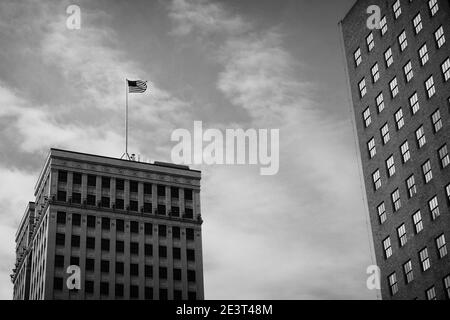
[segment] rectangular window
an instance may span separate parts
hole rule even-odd
[[[434,286],[430,288],[426,291],[427,300],[437,300],[435,288]]]
[[[416,130],[416,138],[418,145],[419,148],[422,148],[426,143],[426,139],[423,125]]]
[[[382,37],[388,30],[386,15],[385,17],[384,15],[380,21],[381,33]]]
[[[446,40],[444,32],[443,26],[441,26],[435,31],[434,35],[435,35],[436,44],[438,49],[442,47],[445,44]]]
[[[441,66],[442,71],[445,82],[447,82],[450,78],[450,58],[447,58]]]
[[[67,171],[59,170],[58,171],[58,182],[67,182],[67,175],[68,175]]]
[[[392,49],[390,47],[385,51],[384,55],[386,64],[386,66],[389,68],[393,63],[394,62],[393,59]]]
[[[428,5],[430,9],[431,16],[433,16],[439,11],[439,7],[438,2],[437,0],[429,0],[428,3]]]
[[[412,64],[410,60],[404,67],[404,72],[406,80],[406,82],[410,82],[414,76],[414,73],[412,69]]]
[[[429,58],[429,56],[427,46],[425,43],[419,50],[419,56],[421,63],[422,67],[423,66],[428,62]]]
[[[116,240],[116,252],[119,253],[124,253],[124,241],[118,240]]]
[[[77,204],[81,204],[81,193],[79,193],[73,192],[72,195],[72,203]]]
[[[392,256],[392,249],[390,237],[388,237],[384,240],[383,241],[383,245],[385,256],[386,260],[387,259]]]
[[[422,165],[422,169],[424,177],[425,183],[429,183],[433,178],[432,170],[431,165],[431,163],[429,159],[427,162]]]
[[[364,123],[366,128],[370,125],[372,121],[371,118],[370,108],[368,106],[365,111],[363,113],[363,117]]]
[[[383,224],[387,219],[387,215],[385,205],[385,204],[383,201],[377,208],[377,210],[379,218],[380,224]]]
[[[413,22],[413,24],[415,32],[417,35],[423,28],[421,14],[419,13],[414,17]]]
[[[401,207],[402,206],[400,196],[399,189],[396,189],[391,195],[393,207],[394,208],[394,212],[398,211]]]
[[[434,130],[434,134],[435,133],[439,132],[442,128],[442,121],[440,111],[439,109],[432,114],[431,118]]]
[[[122,284],[115,284],[115,297],[118,298],[122,298],[124,294],[124,285]]]
[[[388,177],[392,177],[394,175],[396,171],[395,167],[394,158],[392,154],[386,161],[386,166],[388,174]]]
[[[95,175],[88,175],[87,184],[87,185],[92,187],[96,187],[97,180]]]
[[[181,232],[180,227],[174,226],[172,228],[172,237],[174,240],[177,239],[181,239]]]
[[[376,154],[376,147],[374,138],[372,138],[367,144],[368,149],[370,158],[373,158]]]
[[[377,63],[371,68],[372,78],[373,83],[376,83],[379,79],[380,78],[379,71],[378,63]]]
[[[431,98],[435,93],[436,92],[435,87],[434,80],[433,76],[431,76],[426,80],[425,85],[426,89],[428,98]]]
[[[116,274],[118,274],[123,275],[124,273],[124,263],[122,262],[116,262],[115,265],[115,270]]]
[[[361,50],[359,47],[354,53],[354,57],[355,65],[358,66],[361,64],[362,60]]]
[[[133,255],[138,255],[139,253],[139,243],[137,242],[131,242],[130,245],[130,254]]]
[[[400,130],[404,125],[404,121],[403,112],[401,108],[395,113],[395,118],[397,129],[398,130]]]
[[[421,262],[422,270],[423,271],[428,271],[426,270],[430,269],[431,265],[427,248],[425,248],[419,252],[419,257]]]
[[[398,291],[398,285],[396,273],[395,272],[388,276],[388,281],[390,289],[391,295],[394,296]]]
[[[419,111],[420,107],[418,99],[418,97],[417,93],[415,93],[409,98],[409,102],[412,112],[413,115],[417,113]]]
[[[374,47],[374,40],[373,33],[371,33],[367,36],[366,40],[368,51],[371,52]]]
[[[417,189],[416,187],[414,175],[411,175],[407,180],[406,182],[408,193],[409,198],[411,198],[417,193]]]
[[[410,154],[408,141],[405,141],[401,146],[400,150],[401,150],[402,157],[403,163],[406,163],[409,159],[410,161]]]
[[[102,189],[110,189],[110,178],[108,177],[102,177],[101,179],[101,183]]]
[[[447,250],[445,235],[443,234],[436,239],[436,244],[439,255],[439,256],[441,259],[447,256],[448,253]]]
[[[360,97],[362,98],[366,95],[367,91],[365,79],[364,77],[360,82],[359,85]]]
[[[376,170],[373,174],[372,176],[375,190],[379,190],[377,189],[381,188],[381,179],[379,170]]]
[[[436,196],[429,200],[428,204],[433,221],[434,220],[441,215],[440,214],[438,199],[437,196]]]
[[[110,240],[108,239],[101,239],[101,250],[107,252],[111,251],[110,250]]]
[[[398,36],[398,40],[400,47],[401,52],[402,52],[407,48],[408,44],[406,36],[406,33],[404,29],[401,34]]]
[[[398,229],[397,227],[397,232],[400,245],[400,247],[402,247],[407,243],[407,239],[406,228],[405,224],[402,224]]]
[[[420,233],[423,229],[423,225],[421,213],[422,212],[418,211],[413,215],[413,224],[414,222],[415,230],[416,234]]]
[[[444,146],[440,148],[438,152],[441,165],[442,170],[443,169],[447,167],[450,163],[450,159],[447,146],[448,145],[444,145]]]
[[[144,252],[145,256],[151,257],[152,255],[153,257],[153,245],[151,244],[145,244],[144,248]]]
[[[385,108],[384,99],[383,93],[380,93],[376,98],[376,102],[378,113],[381,113],[384,109]]]
[[[389,128],[387,122],[381,129],[381,134],[383,142],[383,144],[387,144],[390,140]]]
[[[195,260],[195,250],[193,249],[187,249],[186,251],[187,261],[191,261],[194,262]]]
[[[57,224],[64,225],[66,224],[66,212],[59,212],[58,210],[57,215]]]
[[[136,234],[140,233],[139,232],[139,222],[135,221],[130,221],[130,232]]]
[[[398,95],[399,91],[398,86],[398,82],[396,77],[394,77],[394,79],[390,82],[390,86],[391,94],[392,98],[394,98]]]
[[[101,273],[109,273],[109,261],[107,260],[101,260]]]
[[[392,7],[394,14],[395,19],[398,19],[402,12],[401,7],[400,0],[396,0]]]
[[[139,183],[136,181],[130,181],[129,184],[130,188],[130,192],[133,193],[137,193],[139,188]]]
[[[78,173],[74,172],[73,175],[73,184],[76,185],[81,185],[82,181],[82,177],[81,173]]]
[[[404,272],[405,276],[405,280],[407,284],[411,283],[414,279],[413,271],[412,266],[412,261],[410,260],[404,264],[403,267]]]

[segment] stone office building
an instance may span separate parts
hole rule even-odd
[[[35,188],[35,205],[30,205],[21,224],[19,233],[28,234],[28,242],[22,245],[24,236],[18,237],[18,260],[12,277],[14,284],[14,299],[122,299],[199,300],[204,298],[203,279],[200,201],[200,185],[201,173],[187,167],[158,162],[152,164],[118,159],[55,149],[51,149]],[[66,284],[68,266],[79,266],[81,273],[80,290],[70,290]],[[23,276],[26,262],[29,264],[29,277]],[[30,213],[31,207],[35,207],[32,220]]]

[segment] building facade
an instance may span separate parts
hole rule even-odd
[[[200,199],[200,185],[201,173],[187,167],[157,162],[152,164],[104,157],[61,150],[51,149],[35,188],[34,221],[25,214],[17,234],[29,233],[29,244],[21,245],[23,236],[17,236],[18,249],[24,247],[29,269],[29,277],[24,276],[24,262],[17,263],[13,275],[14,299],[112,299],[199,300],[204,299]],[[71,289],[66,282],[71,275],[68,266],[78,266],[80,271],[80,289]],[[27,232],[25,221],[31,221]],[[18,254],[18,261],[24,258]]]
[[[358,139],[377,263],[381,270],[381,293],[383,299],[450,299],[450,258],[447,252],[450,238],[450,157],[450,0],[358,0],[340,23]],[[380,22],[376,29],[370,29],[368,8],[373,5],[381,9]]]

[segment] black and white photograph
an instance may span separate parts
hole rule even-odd
[[[294,310],[300,301],[450,300],[450,85],[450,0],[0,0],[0,300],[140,300],[145,311],[157,309],[167,316],[209,318],[249,315],[256,319],[281,315],[283,301]]]

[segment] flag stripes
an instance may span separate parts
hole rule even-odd
[[[135,81],[127,80],[128,83],[129,93],[144,93],[147,89],[147,85],[146,81],[138,80]]]

